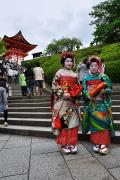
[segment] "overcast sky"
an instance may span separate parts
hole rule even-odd
[[[94,27],[89,25],[92,19],[89,15],[92,9],[90,8],[105,0],[0,0],[0,36],[2,39],[4,35],[10,36],[14,36],[19,30],[21,30],[26,40],[33,44],[39,45],[29,53],[29,57],[34,52],[43,51],[52,40],[55,39],[57,40],[61,38],[66,37],[72,38],[74,37],[79,38],[82,42],[84,47],[88,46],[91,41],[93,40],[92,33],[94,31]]]

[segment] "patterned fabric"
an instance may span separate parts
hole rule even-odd
[[[101,76],[100,74],[96,74],[94,75],[88,74],[85,78],[83,84],[83,89],[84,87],[83,93],[86,98],[85,105],[84,110],[84,114],[82,122],[82,125],[83,133],[87,133],[89,130],[93,133],[95,133],[99,131],[103,131],[108,130],[110,131],[112,135],[114,135],[114,131],[113,124],[111,106],[111,83],[109,79],[105,74]],[[90,101],[87,97],[89,97],[89,92],[94,85],[94,83],[89,83],[89,81],[95,82],[98,82],[100,81],[96,81],[97,80],[101,80],[105,82],[106,82],[107,85],[105,89],[106,90],[106,94],[103,96],[99,93],[98,95],[94,97],[94,101]]]
[[[60,69],[55,75],[55,76],[52,83],[52,90],[54,93],[54,103],[52,101],[52,104],[54,104],[52,109],[52,128],[55,129],[55,120],[58,113],[59,111],[59,116],[61,121],[61,125],[60,134],[57,138],[57,142],[60,144],[65,144],[69,142],[70,140],[71,144],[76,144],[77,142],[77,138],[78,128],[76,129],[79,125],[80,123],[80,105],[78,102],[78,100],[70,97],[69,99],[64,98],[64,93],[68,92],[68,90],[72,88],[77,82],[77,74],[75,73],[71,70]],[[75,128],[75,131],[74,129]]]
[[[61,118],[62,128],[62,129],[67,128],[73,128],[79,125],[79,121],[80,117],[79,118],[80,112],[80,107],[78,103],[78,100],[70,98],[66,99],[65,100],[64,96],[63,96],[65,92],[69,92],[67,91],[74,86],[77,82],[77,74],[70,70],[60,69],[56,74],[53,80],[52,87],[52,89],[55,94],[55,100],[53,109],[52,113],[53,119],[53,128],[54,126],[54,121],[59,111],[59,117]]]
[[[56,140],[57,144],[66,145],[76,145],[78,142],[78,127],[75,128],[67,129],[62,130],[59,136],[57,136]]]

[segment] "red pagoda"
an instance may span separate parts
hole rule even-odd
[[[11,37],[6,36],[6,34],[3,38],[3,42],[4,40],[7,51],[5,55],[4,54],[4,59],[7,60],[13,60],[17,62],[17,63],[21,63],[21,60],[24,60],[24,57],[28,56],[28,52],[35,48],[38,45],[33,45],[28,42],[23,36],[20,30],[15,36]]]

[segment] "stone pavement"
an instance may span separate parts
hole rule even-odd
[[[64,155],[60,150],[58,146],[55,141],[56,140],[45,138],[36,137],[30,136],[26,136],[12,135],[0,134],[0,180],[74,180],[120,180],[120,144],[111,144],[111,152],[106,156],[100,156],[99,154],[95,154],[92,150],[92,146],[89,142],[85,141],[80,142],[78,146],[79,152],[73,155]]]

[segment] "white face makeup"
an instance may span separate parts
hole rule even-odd
[[[64,63],[64,67],[67,69],[71,69],[73,65],[73,62],[71,58],[67,58]]]
[[[96,62],[92,62],[90,65],[90,70],[91,74],[96,74],[98,72],[98,68],[99,68],[97,63]]]

